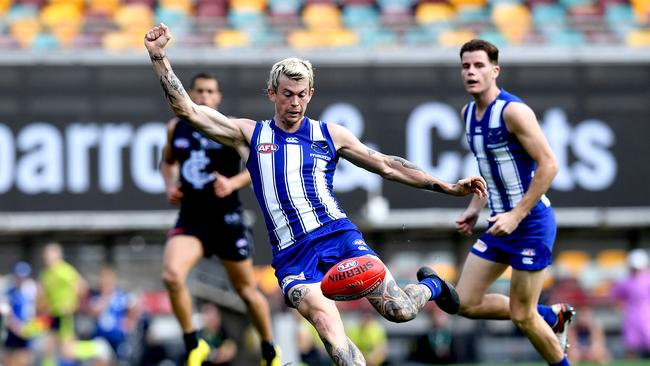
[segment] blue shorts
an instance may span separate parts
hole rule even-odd
[[[549,207],[542,210],[533,212],[523,219],[515,231],[509,235],[496,237],[484,232],[471,249],[473,254],[490,261],[508,264],[514,269],[528,271],[535,271],[543,269],[550,265],[552,261],[551,255],[557,231],[556,220],[553,210]]]
[[[274,256],[272,263],[276,277],[285,296],[293,286],[303,283],[317,283],[321,281],[327,271],[334,265],[344,259],[368,255],[378,256],[365,242],[358,228],[348,219],[337,219],[307,234],[304,239],[280,251]]]

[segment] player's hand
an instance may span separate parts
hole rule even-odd
[[[462,214],[460,215],[456,221],[456,228],[458,232],[462,235],[466,236],[470,236],[473,234],[472,230],[476,223],[479,217],[479,212],[475,212],[467,210]]]
[[[183,194],[181,190],[179,185],[172,185],[174,186],[166,187],[166,192],[167,198],[170,203],[174,205],[179,205],[183,196]]]
[[[234,192],[237,189],[231,179],[216,172],[212,173],[215,177],[214,186],[214,192],[218,198],[223,198],[228,196]]]
[[[480,198],[487,197],[487,187],[486,183],[482,177],[478,176],[472,176],[465,178],[461,179],[456,183],[452,187],[449,194],[457,196],[465,196],[474,193]]]
[[[488,234],[495,236],[503,236],[508,235],[515,231],[519,224],[522,218],[517,217],[517,215],[512,211],[508,211],[510,212],[501,213],[491,217],[487,221],[494,224],[487,231]]]
[[[145,35],[144,42],[145,46],[150,53],[162,50],[167,44],[172,37],[171,33],[169,29],[164,23],[160,23],[160,24],[154,27]]]

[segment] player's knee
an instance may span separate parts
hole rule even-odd
[[[311,316],[311,320],[320,337],[326,339],[331,339],[331,337],[335,336],[333,328],[333,324],[334,320],[324,311],[317,310],[312,312]]]
[[[178,271],[172,268],[165,268],[162,274],[162,278],[163,282],[167,289],[172,291],[177,290],[183,286],[185,280],[183,275]]]
[[[531,328],[534,324],[536,313],[532,312],[527,309],[522,309],[514,307],[511,307],[511,319],[514,324],[519,328],[523,330]]]
[[[236,291],[244,303],[249,304],[254,303],[257,293],[257,289],[255,286],[247,284],[233,284]]]

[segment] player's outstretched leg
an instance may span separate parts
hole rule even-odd
[[[420,268],[417,273],[417,278],[421,283],[431,287],[432,297],[430,300],[434,300],[440,309],[450,314],[457,314],[460,307],[460,301],[459,296],[453,285],[452,285],[438,276],[434,270],[426,266]],[[433,297],[434,292],[438,292],[437,296]]]
[[[422,273],[418,275],[419,283],[406,285],[403,290],[397,285],[391,273],[387,269],[383,283],[374,291],[366,296],[368,300],[383,317],[392,322],[405,322],[413,319],[425,305],[429,301],[434,301],[445,307],[445,311],[453,313],[458,312],[459,304],[458,296],[452,286],[437,276],[434,271],[428,268],[424,270],[421,269]]]

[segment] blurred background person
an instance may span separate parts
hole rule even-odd
[[[199,338],[205,340],[210,347],[211,351],[206,361],[203,362],[202,366],[229,366],[237,354],[238,349],[235,341],[230,338],[226,329],[223,325],[222,320],[221,313],[215,304],[211,303],[206,303],[201,306],[201,314],[203,325],[198,334]]]
[[[454,335],[449,315],[441,310],[437,307],[430,307],[428,310],[431,324],[426,333],[417,337],[411,347],[409,356],[409,360],[426,364],[451,364],[456,362],[457,358],[454,345]]]
[[[385,327],[379,320],[373,309],[362,307],[359,321],[347,323],[346,331],[350,339],[359,349],[362,353],[366,361],[366,365],[371,366],[376,366],[383,365],[387,355],[387,343],[388,341]]]
[[[612,358],[607,347],[605,333],[602,326],[594,316],[590,307],[585,306],[580,308],[580,313],[576,318],[575,323],[568,331],[569,342],[571,345],[567,352],[569,358],[572,364],[576,364],[584,362],[593,362],[599,364],[608,364]]]
[[[6,320],[6,327],[7,331],[4,343],[4,352],[3,365],[8,366],[30,366],[33,362],[33,350],[30,349],[31,343],[27,328],[28,324],[35,318],[36,312],[36,308],[37,286],[35,281],[30,277],[32,272],[31,266],[27,262],[21,261],[15,264],[13,272],[13,278],[8,287],[6,294],[9,307],[9,313]]]
[[[621,303],[623,307],[622,316],[623,316],[622,329],[625,350],[628,358],[650,358],[650,260],[647,252],[642,249],[635,249],[629,252],[627,260],[630,273],[629,277],[615,284],[611,291],[611,297]]]
[[[95,329],[94,338],[102,338],[108,342],[120,362],[126,362],[131,352],[128,342],[129,335],[135,328],[137,320],[137,310],[134,298],[130,294],[118,287],[117,275],[111,266],[104,266],[100,272],[99,285],[98,291],[90,297],[89,304],[91,314],[95,320]]]
[[[295,338],[300,360],[299,366],[330,366],[331,364],[329,357],[323,343],[314,327],[304,318],[300,314],[297,310],[293,309],[291,310],[295,317],[296,326],[295,333]]]
[[[52,242],[45,246],[42,253],[44,268],[40,274],[40,285],[38,295],[38,307],[50,317],[51,325],[45,341],[43,366],[51,366],[56,365],[57,355],[60,359],[59,365],[73,364],[75,356],[75,347],[74,342],[75,338],[74,315],[79,306],[80,299],[86,295],[88,289],[86,282],[74,267],[65,261],[63,250],[60,244]]]

